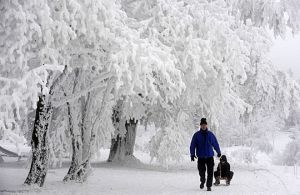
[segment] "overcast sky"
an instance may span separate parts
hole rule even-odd
[[[300,36],[299,34],[293,37],[291,33],[289,33],[284,40],[279,37],[274,40],[274,44],[270,52],[270,57],[272,61],[279,69],[288,71],[289,67],[293,72],[293,76],[296,80],[300,79]]]

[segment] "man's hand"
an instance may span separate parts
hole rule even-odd
[[[219,157],[221,157],[221,153],[220,153],[216,155],[218,156],[217,157],[221,158]]]
[[[191,161],[195,161],[195,156],[191,156]]]

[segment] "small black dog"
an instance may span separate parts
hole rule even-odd
[[[225,155],[222,155],[220,158],[220,163],[218,164],[217,171],[214,172],[214,176],[216,181],[215,181],[214,185],[219,185],[221,179],[225,179],[226,181],[226,185],[230,185],[230,182],[232,178],[234,173],[231,171],[230,170],[230,165],[227,161],[227,159]]]

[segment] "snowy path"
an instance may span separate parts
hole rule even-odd
[[[260,169],[254,170],[243,168],[236,169],[233,181],[231,186],[213,186],[212,192],[207,192],[199,189],[199,178],[196,171],[191,169],[172,171],[163,171],[139,169],[119,167],[95,167],[92,174],[85,184],[71,183],[65,184],[61,181],[67,170],[66,168],[49,170],[45,185],[42,189],[36,188],[30,188],[22,185],[29,170],[18,168],[0,167],[0,195],[13,194],[68,194],[73,195],[96,194],[166,194],[179,194],[206,194],[267,194],[300,194],[300,187],[296,185],[300,183],[299,177],[297,180],[295,177],[285,181],[273,172],[269,170]]]

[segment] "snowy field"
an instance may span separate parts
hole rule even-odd
[[[106,163],[109,154],[109,150],[101,150],[97,160],[94,160],[92,164],[93,170],[86,183],[65,183],[61,181],[68,171],[69,164],[68,160],[64,161],[62,168],[49,169],[45,183],[43,188],[23,186],[23,183],[28,173],[29,164],[24,157],[18,163],[17,158],[12,158],[4,157],[4,163],[0,163],[0,195],[23,194],[38,194],[42,195],[51,194],[81,195],[96,194],[189,194],[224,194],[284,194],[300,195],[300,169],[296,166],[277,166],[272,163],[272,156],[280,153],[290,140],[290,134],[287,132],[279,132],[274,135],[274,153],[269,155],[259,152],[255,156],[256,160],[255,163],[246,163],[242,161],[243,155],[241,146],[226,148],[222,148],[222,152],[227,155],[232,169],[235,174],[230,186],[221,185],[212,187],[212,192],[207,192],[206,189],[200,190],[199,185],[199,178],[196,165],[196,162],[190,162],[189,156],[186,156],[181,163],[171,163],[168,167],[160,165],[154,161],[151,165],[149,154],[144,153],[139,151],[135,151],[135,156],[142,162],[134,162],[124,165]],[[140,132],[137,137],[137,144],[142,146],[145,141],[144,137]],[[219,161],[215,158],[215,164]],[[12,146],[11,150],[15,150]]]
[[[253,165],[243,165],[232,162],[232,169],[235,173],[234,177],[230,186],[223,185],[212,188],[212,192],[208,192],[199,188],[199,178],[196,166],[196,162],[189,162],[188,156],[182,163],[165,168],[157,165],[142,164],[128,165],[123,166],[112,164],[108,164],[104,161],[92,163],[93,170],[86,183],[63,183],[62,179],[68,171],[68,163],[63,164],[63,168],[53,169],[49,170],[44,187],[30,187],[22,185],[28,173],[28,169],[25,169],[26,161],[17,162],[15,158],[7,159],[5,163],[0,164],[0,170],[1,174],[0,181],[0,195],[21,194],[38,194],[42,195],[51,194],[68,194],[72,195],[97,194],[194,194],[199,194],[200,192],[204,194],[289,194],[300,195],[300,173],[296,173],[295,167],[291,167],[268,165],[261,165],[257,164]],[[146,162],[149,160],[145,154],[137,152],[136,156]],[[108,151],[102,151],[101,161],[107,158]]]

